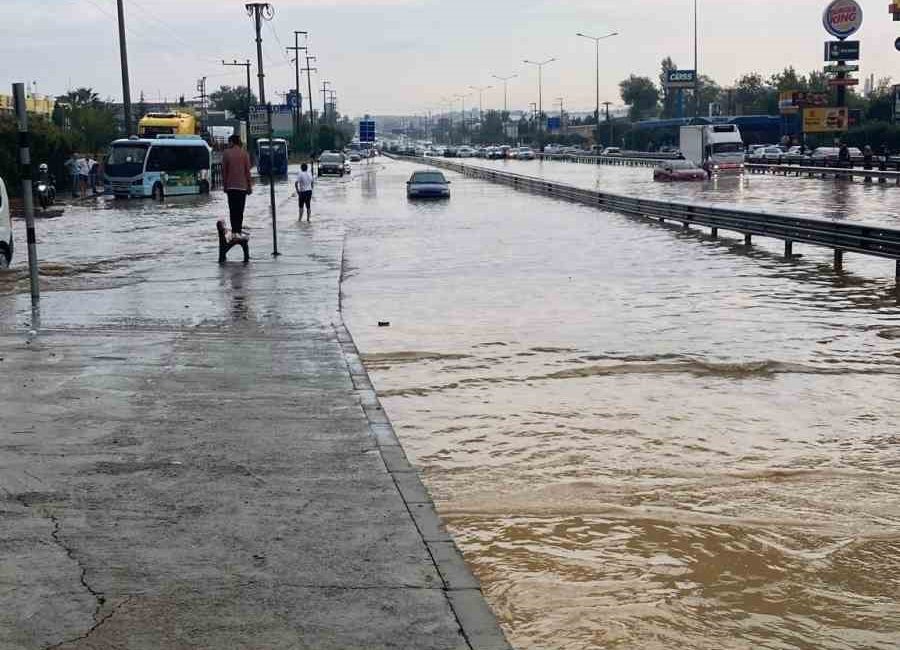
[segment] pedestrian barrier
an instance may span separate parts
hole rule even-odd
[[[692,204],[652,199],[638,198],[584,189],[534,177],[461,164],[439,159],[430,159],[430,164],[471,177],[507,185],[519,190],[527,191],[640,217],[680,223],[686,228],[692,225],[709,227],[713,238],[717,238],[719,229],[743,234],[745,244],[750,246],[754,235],[782,240],[785,245],[785,258],[793,258],[793,244],[797,242],[833,249],[835,270],[842,271],[845,251],[895,260],[895,278],[900,283],[900,229],[891,228],[861,223],[781,215],[706,204]]]
[[[244,257],[243,261],[245,264],[249,262],[249,236],[245,234],[235,234],[225,228],[224,220],[220,219],[216,223],[219,242],[219,264],[225,264],[228,251],[235,246],[239,246],[242,248]]]

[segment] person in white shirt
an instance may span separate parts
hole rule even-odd
[[[310,222],[311,212],[311,203],[314,181],[313,176],[308,170],[308,165],[304,162],[301,166],[301,170],[298,174],[295,186],[299,199],[299,217],[302,222],[304,206],[306,207],[307,221]]]

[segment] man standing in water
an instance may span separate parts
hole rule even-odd
[[[242,147],[242,143],[239,135],[235,134],[229,138],[229,148],[225,150],[222,157],[223,171],[223,187],[228,197],[231,228],[233,234],[241,234],[246,198],[252,191],[251,167],[248,154]]]
[[[311,216],[311,202],[313,191],[314,180],[312,175],[308,170],[308,165],[303,163],[295,183],[295,187],[299,198],[299,220],[303,221],[303,215],[304,205],[306,208],[307,220],[309,223]]]

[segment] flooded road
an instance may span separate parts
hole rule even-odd
[[[694,233],[523,193],[449,173],[454,197],[446,202],[409,202],[404,183],[416,165],[382,160],[343,179],[318,182],[312,224],[299,225],[287,183],[279,185],[280,245],[285,257],[308,258],[309,241],[344,250],[343,311],[388,413],[517,649],[660,648],[896,648],[900,643],[900,408],[900,317],[889,262],[848,256],[846,276],[830,271],[830,252],[804,248],[805,257],[786,264],[777,243],[745,249],[735,240],[709,241]],[[262,328],[274,321],[303,321],[311,311],[334,308],[311,303],[291,289],[308,281],[307,275],[273,278],[265,191],[251,196],[252,265],[217,267],[214,217],[226,214],[222,194],[166,203],[101,201],[69,210],[59,219],[38,222],[39,252],[44,264],[42,319],[45,327],[126,326],[135,320],[213,328],[238,318]],[[30,317],[22,245],[12,271],[0,274],[0,328],[25,327]],[[890,220],[900,192],[860,187],[830,206],[855,205],[848,218],[874,214]],[[565,171],[608,189],[651,191],[627,169],[566,165]],[[750,200],[773,210],[793,192],[764,196],[753,178],[749,196],[736,188],[721,200]],[[149,314],[141,297],[147,290],[172,292],[170,313]],[[281,299],[263,304],[252,296],[255,283],[286,282]]]
[[[380,214],[352,226],[346,252],[345,315],[405,447],[419,468],[517,648],[895,648],[900,642],[900,442],[894,423],[900,410],[900,312],[891,291],[889,263],[853,257],[857,275],[835,276],[827,266],[829,252],[806,249],[807,257],[787,265],[763,246],[747,252],[735,242],[711,242],[690,234],[453,175],[449,203],[407,203],[400,186],[411,164],[378,176]],[[602,169],[605,176],[634,170]]]

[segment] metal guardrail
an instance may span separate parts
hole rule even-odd
[[[641,157],[619,156],[600,156],[573,154],[548,154],[540,153],[535,156],[542,160],[547,160],[588,164],[621,166],[644,167],[654,167],[660,163],[675,158],[657,158]]]
[[[895,260],[895,278],[900,283],[900,229],[850,222],[842,222],[806,217],[798,217],[704,204],[692,204],[652,199],[644,199],[584,189],[534,177],[461,164],[440,159],[428,159],[428,164],[460,173],[466,176],[503,184],[522,190],[644,218],[681,223],[686,228],[692,225],[711,227],[711,237],[716,238],[720,229],[744,234],[744,243],[749,246],[754,235],[784,240],[786,258],[792,257],[794,242],[834,249],[834,268],[840,272],[843,267],[843,253],[850,252]]]
[[[858,177],[866,179],[870,182],[875,179],[882,183],[891,180],[900,186],[900,171],[895,171],[874,169],[807,166],[784,164],[770,164],[748,163],[744,167],[748,172],[765,174],[802,176],[826,178],[830,176],[837,178],[851,179]]]

